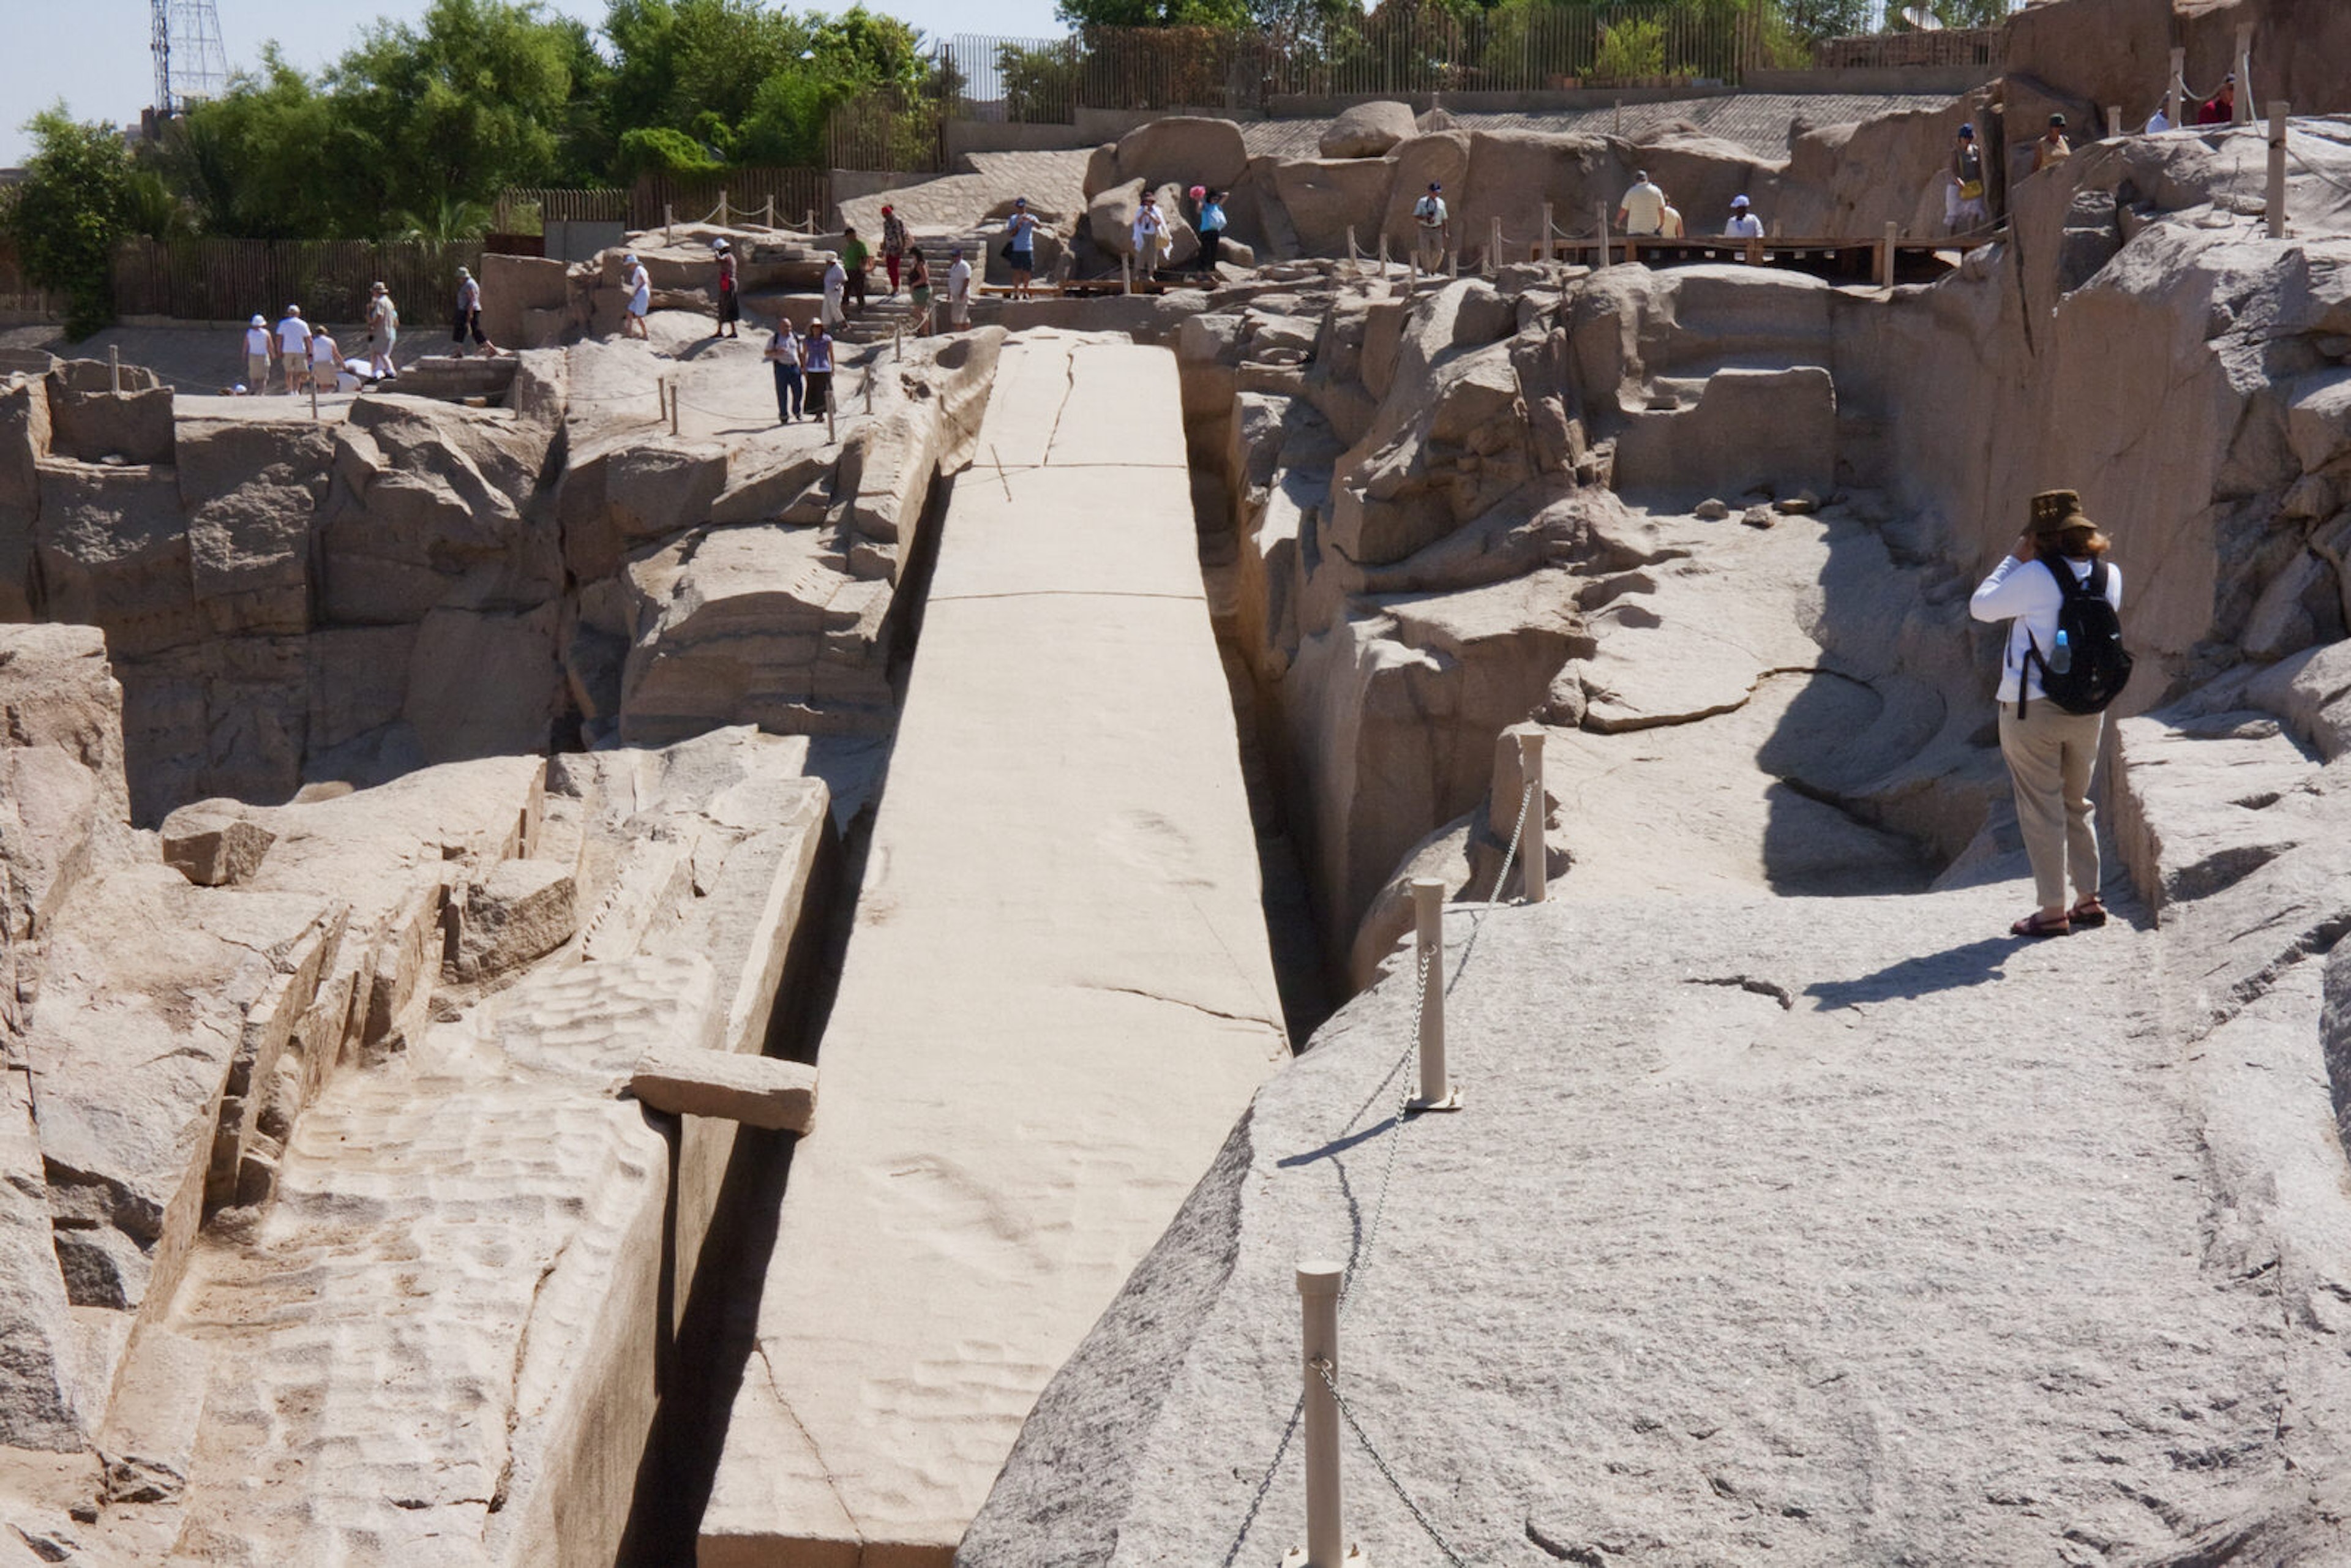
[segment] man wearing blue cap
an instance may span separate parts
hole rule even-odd
[[[1956,187],[1956,198],[1950,209],[1949,228],[1953,234],[1971,233],[1990,227],[1991,221],[1988,204],[1982,156],[1972,124],[1963,123],[1958,130],[1956,146],[1949,167]]]

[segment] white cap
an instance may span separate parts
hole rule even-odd
[[[251,319],[250,323],[251,327],[259,328],[265,327],[267,325],[265,316],[256,313]]]

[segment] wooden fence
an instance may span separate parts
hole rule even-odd
[[[772,215],[776,226],[799,228],[811,213],[820,225],[828,222],[831,201],[830,173],[823,169],[743,167],[689,176],[646,174],[632,189],[577,190],[512,187],[501,192],[494,206],[497,229],[515,234],[543,233],[548,223],[618,223],[639,233],[661,227],[674,213],[677,224],[695,224],[714,217],[724,199],[730,223],[758,225]]]
[[[372,282],[383,280],[409,322],[436,319],[455,308],[457,267],[479,268],[484,249],[479,243],[442,245],[429,242],[300,241],[197,238],[162,242],[145,239],[128,241],[115,253],[113,274],[118,314],[237,322],[257,312],[274,320],[287,304],[297,304],[312,320],[340,323],[361,320]]]

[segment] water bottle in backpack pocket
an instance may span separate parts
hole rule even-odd
[[[2064,594],[2053,650],[2045,657],[2028,633],[2027,661],[2041,666],[2043,695],[2061,710],[2075,714],[2099,713],[2107,707],[2127,685],[2134,661],[2123,644],[2118,617],[2106,594],[2108,568],[2102,562],[2095,564],[2085,578],[2077,579],[2066,564],[2043,560]],[[2027,699],[2020,683],[2018,712],[2023,717]]]

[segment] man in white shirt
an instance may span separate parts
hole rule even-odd
[[[2168,131],[2171,127],[2171,123],[2163,108],[2158,106],[2146,123],[2144,130],[2145,134],[2155,134]]]
[[[2120,572],[2104,559],[2109,541],[2085,514],[2077,493],[2061,489],[2034,496],[2028,529],[1970,598],[1970,614],[1980,622],[2011,621],[1997,695],[2000,747],[2011,770],[2017,819],[2035,879],[2039,908],[2011,926],[2011,936],[2034,937],[2065,935],[2075,925],[2102,925],[2107,917],[2099,897],[2101,867],[2089,788],[2102,740],[2104,712],[2073,713],[2047,699],[2041,672],[2062,673],[2090,652],[2065,648],[2060,643],[2060,620],[2069,594],[2055,574],[2064,572],[2075,591],[2099,591],[2117,613],[2123,598]],[[2079,897],[2070,910],[2064,900],[2069,874]]]
[[[958,330],[968,327],[971,300],[972,269],[961,246],[951,249],[951,264],[948,273],[949,327]]]
[[[1146,278],[1158,268],[1166,226],[1165,217],[1157,205],[1155,193],[1145,190],[1141,196],[1136,215],[1131,227],[1131,241],[1136,272]]]
[[[285,392],[289,395],[298,391],[307,379],[311,329],[303,319],[298,306],[289,306],[276,329],[280,366],[285,381]]]
[[[256,313],[252,318],[245,338],[246,385],[250,392],[257,393],[266,392],[274,339],[264,316]]]
[[[1760,220],[1752,214],[1750,198],[1743,194],[1733,196],[1731,204],[1731,215],[1724,232],[1727,236],[1737,238],[1761,238],[1764,231]]]
[[[1443,258],[1449,246],[1449,214],[1441,194],[1441,183],[1432,181],[1422,197],[1416,202],[1412,213],[1416,226],[1416,259],[1420,270],[1433,274],[1443,270]]]
[[[1667,204],[1663,191],[1651,182],[1646,171],[1636,171],[1635,181],[1626,193],[1616,214],[1617,225],[1622,233],[1635,237],[1654,237],[1662,234]]]

